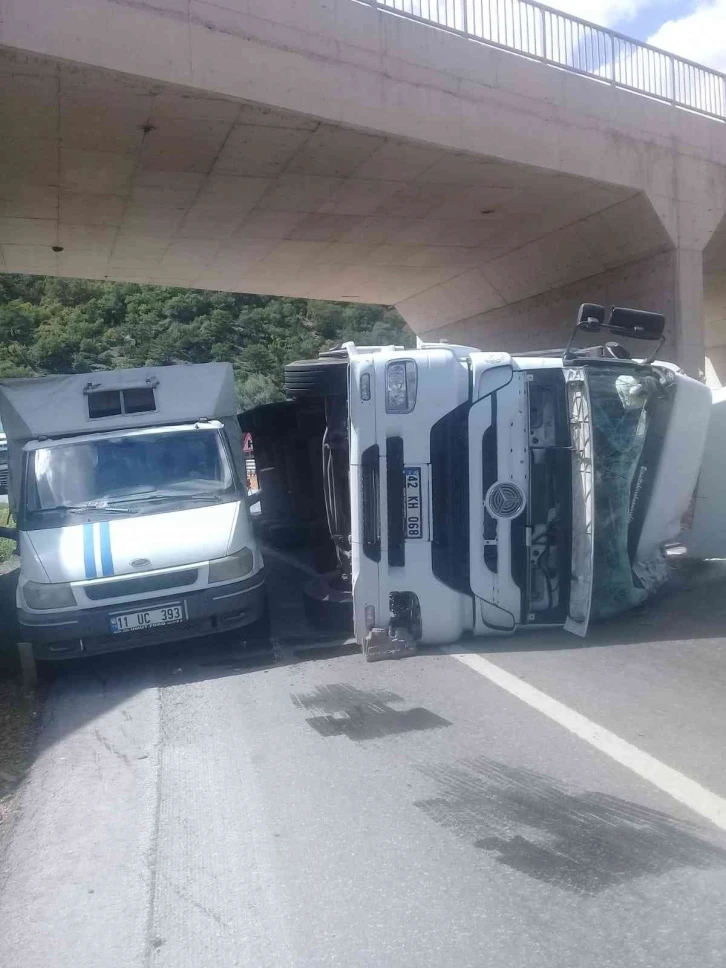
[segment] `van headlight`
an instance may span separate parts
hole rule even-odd
[[[23,586],[22,593],[28,607],[34,610],[60,609],[75,606],[76,602],[73,592],[69,583],[57,583],[47,584],[30,581]]]
[[[386,370],[386,411],[390,413],[410,413],[414,408],[416,403],[418,375],[416,363],[412,360],[403,360],[388,363]]]
[[[245,547],[234,554],[223,558],[210,561],[209,566],[209,584],[234,580],[243,577],[251,572],[254,566],[254,554],[249,548]]]

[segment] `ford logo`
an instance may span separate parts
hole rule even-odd
[[[129,563],[132,568],[141,568],[146,567],[151,565],[150,560],[145,558],[136,558]]]

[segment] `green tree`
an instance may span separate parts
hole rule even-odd
[[[48,277],[0,275],[0,377],[79,372],[150,365],[228,361],[233,364],[242,408],[283,398],[283,365],[296,359],[314,357],[321,350],[351,339],[361,344],[414,344],[412,335],[394,308],[152,286]]]

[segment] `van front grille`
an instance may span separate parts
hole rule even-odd
[[[194,584],[198,577],[198,569],[189,569],[172,573],[162,574],[137,576],[122,580],[110,581],[96,581],[82,587],[88,598],[95,601],[145,594],[151,592],[186,587]]]

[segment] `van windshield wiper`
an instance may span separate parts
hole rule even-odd
[[[221,495],[214,493],[207,493],[205,494],[170,494],[140,495],[124,498],[127,503],[155,503],[171,501],[193,501],[197,502],[202,501],[213,501],[218,502],[222,500]],[[114,502],[109,502],[109,506],[113,506]]]
[[[71,513],[83,513],[91,511],[97,511],[113,513],[138,513],[135,509],[124,507],[118,507],[112,506],[106,503],[93,502],[89,502],[84,504],[63,504],[35,509],[32,513],[42,513],[63,511],[67,511]]]

